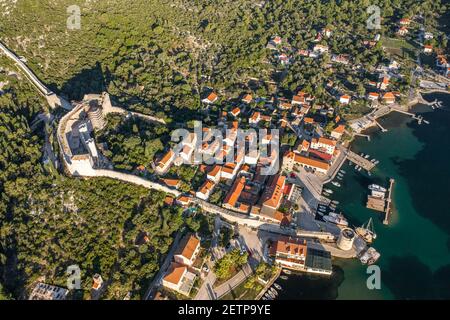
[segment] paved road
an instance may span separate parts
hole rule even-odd
[[[211,263],[207,265],[211,270],[205,278],[203,283],[197,294],[194,299],[195,300],[213,300],[217,299],[216,293],[214,291],[213,286],[216,280],[216,276],[212,270],[213,270],[213,264]]]
[[[179,242],[181,239],[183,234],[183,230],[180,230],[177,234],[169,251],[165,259],[158,272],[154,277],[144,297],[144,300],[148,300],[153,298],[154,289],[156,289],[161,283],[167,269],[172,261],[173,256],[177,247],[178,247]]]

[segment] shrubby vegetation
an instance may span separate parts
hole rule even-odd
[[[180,208],[163,206],[164,194],[121,182],[108,179],[81,180],[62,176],[42,162],[43,129],[42,125],[31,131],[29,124],[45,104],[30,85],[0,72],[0,81],[8,81],[0,98],[0,202],[0,285],[0,297],[7,297],[9,292],[15,298],[21,298],[30,284],[38,280],[66,287],[66,268],[73,263],[81,267],[84,293],[90,291],[93,273],[100,273],[109,284],[105,297],[122,299],[129,291],[135,299],[141,297],[159,266],[161,259],[171,245],[173,233],[181,229],[183,222]],[[140,239],[144,232],[150,240],[143,244]]]
[[[151,168],[150,164],[156,154],[164,149],[164,146],[161,137],[168,132],[167,127],[159,124],[151,123],[136,117],[126,118],[120,115],[112,115],[108,117],[107,126],[98,134],[97,143],[106,143],[106,148],[104,155],[113,162],[115,168],[130,171],[141,165],[149,169]]]
[[[320,28],[327,27],[333,31],[333,36],[321,42],[327,43],[333,53],[353,56],[353,62],[370,71],[375,64],[386,58],[380,43],[370,50],[362,44],[364,40],[371,40],[377,32],[389,36],[394,35],[399,18],[423,14],[426,29],[437,27],[437,15],[444,7],[439,0],[381,0],[376,3],[381,9],[382,30],[368,30],[365,24],[369,16],[365,9],[374,3],[368,0],[340,1],[273,0],[264,2],[263,6],[252,0],[134,0],[99,0],[86,2],[82,0],[59,0],[56,4],[51,0],[33,1],[19,0],[14,9],[0,21],[0,38],[21,55],[25,56],[33,70],[54,89],[74,99],[80,99],[83,94],[106,90],[120,103],[130,109],[149,114],[160,114],[181,122],[196,116],[192,110],[199,110],[200,95],[205,87],[214,87],[222,96],[235,97],[243,91],[253,91],[262,97],[271,91],[266,81],[281,80],[281,94],[300,88],[312,93],[323,103],[331,104],[335,102],[324,90],[324,85],[331,80],[346,87],[356,89],[361,78],[344,76],[350,67],[338,66],[334,70],[323,68],[329,61],[328,55],[321,59],[294,59],[289,73],[277,72],[269,61],[273,53],[265,47],[271,36],[278,34],[294,48],[308,49]],[[82,14],[81,29],[70,31],[66,29],[67,7],[74,4],[80,6]],[[448,45],[438,39],[437,44],[442,47]],[[250,85],[249,78],[259,79]],[[282,66],[277,66],[277,71],[283,71]],[[29,23],[17,24],[17,20]]]
[[[218,279],[226,279],[230,277],[234,273],[232,272],[241,267],[247,263],[248,257],[248,253],[241,254],[240,249],[234,249],[228,253],[223,257],[217,261],[214,267],[214,271]]]

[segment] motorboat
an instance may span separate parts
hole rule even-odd
[[[276,289],[278,290],[282,290],[282,288],[279,284],[275,283],[273,284]]]
[[[370,265],[375,263],[380,257],[381,256],[379,252],[377,252],[375,248],[371,247],[367,249],[367,250],[360,258],[361,263]]]
[[[331,182],[334,186],[339,187],[342,185],[338,182],[334,181],[332,182]]]
[[[387,189],[380,186],[376,184],[370,184],[368,188],[373,191],[382,192],[386,193],[387,191]]]
[[[328,193],[332,194],[334,192],[330,189],[324,188],[323,190]]]
[[[338,214],[334,212],[330,212],[329,214],[323,217],[323,218],[325,221],[333,223],[337,225],[348,226],[348,222],[342,214]]]

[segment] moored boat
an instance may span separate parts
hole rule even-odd
[[[371,243],[375,240],[377,236],[374,230],[372,218],[371,217],[367,223],[368,224],[364,224],[360,227],[357,227],[355,230],[356,233],[363,238],[364,241],[370,244]]]
[[[334,181],[332,182],[331,182],[334,186],[339,187],[342,185],[338,182]]]
[[[278,290],[282,290],[282,288],[279,284],[275,283],[273,284],[276,289]]]
[[[338,214],[333,212],[330,212],[329,214],[323,217],[323,218],[325,221],[333,223],[337,225],[348,226],[348,222],[342,214]]]
[[[388,191],[384,188],[376,184],[370,184],[368,188],[373,191],[382,192],[386,192]]]

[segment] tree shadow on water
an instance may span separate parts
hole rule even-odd
[[[422,299],[448,299],[450,296],[450,264],[442,267],[433,273],[427,265],[423,264],[417,257],[411,256],[397,257],[390,258],[387,268],[386,267],[382,274],[383,283],[387,285],[397,300]]]

